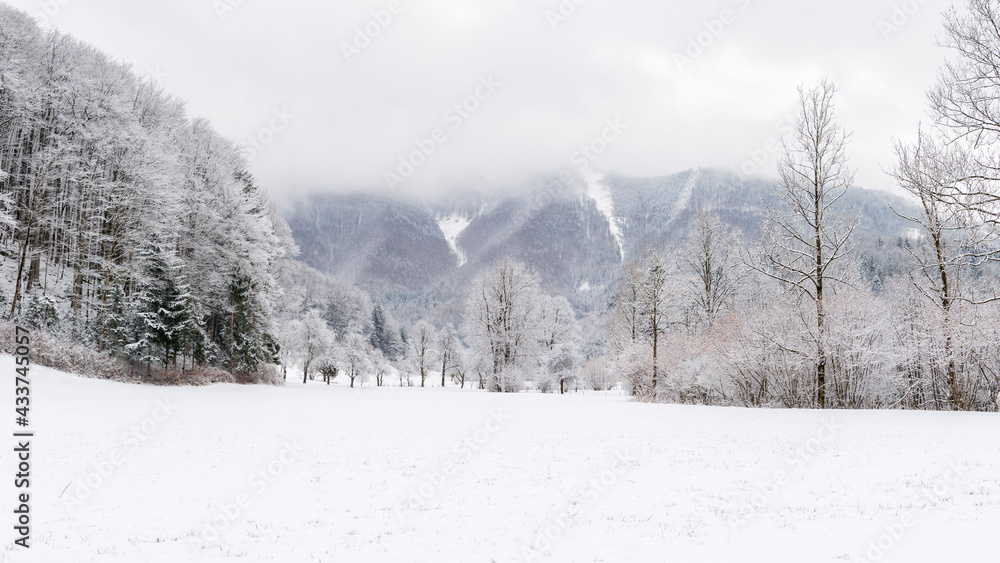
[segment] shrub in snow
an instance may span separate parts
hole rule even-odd
[[[80,375],[120,381],[133,381],[128,364],[107,353],[101,353],[84,344],[73,342],[68,338],[55,335],[44,330],[38,330],[32,334],[32,361],[36,364]],[[16,323],[0,322],[0,339],[3,353],[12,353],[15,340]]]
[[[580,378],[587,388],[597,391],[608,391],[614,388],[617,383],[614,373],[609,367],[603,358],[596,358],[586,362],[580,372]]]

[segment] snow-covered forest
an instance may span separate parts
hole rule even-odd
[[[441,322],[441,315],[421,315],[412,298],[396,319],[399,302],[382,302],[344,279],[321,273],[298,261],[293,234],[264,189],[255,180],[245,153],[148,77],[61,32],[43,29],[21,12],[0,6],[0,243],[3,255],[0,299],[5,320],[42,330],[41,362],[106,377],[180,383],[219,381],[284,383],[299,380],[364,386],[450,386],[491,391],[568,392],[621,389],[642,400],[743,406],[995,410],[1000,386],[1000,287],[997,268],[996,124],[1000,116],[989,100],[1000,91],[1000,78],[990,63],[1000,57],[1000,35],[987,24],[998,14],[994,3],[978,1],[946,17],[947,46],[956,54],[929,92],[933,119],[912,141],[896,141],[896,161],[887,172],[916,204],[894,212],[911,225],[908,237],[895,241],[909,261],[882,276],[871,275],[882,266],[856,253],[858,214],[841,203],[856,189],[847,150],[851,138],[836,112],[837,87],[829,81],[802,86],[795,123],[785,141],[773,198],[759,232],[747,237],[705,204],[690,220],[684,238],[625,255],[601,308],[576,312],[569,296],[544,292],[538,274],[513,255],[498,259],[472,277],[454,322]],[[622,237],[606,201],[610,236]]]
[[[295,252],[289,231],[262,187],[258,186],[236,144],[215,133],[207,120],[188,118],[182,101],[163,91],[156,82],[69,36],[40,28],[25,14],[0,5],[0,243],[3,251],[1,295],[3,318],[46,330],[54,341],[50,349],[40,351],[58,364],[66,354],[88,355],[70,345],[81,345],[97,355],[84,361],[100,374],[151,376],[154,369],[188,370],[211,365],[244,377],[255,377],[265,363],[276,363],[278,348],[271,325],[279,293],[277,275],[281,261]]]

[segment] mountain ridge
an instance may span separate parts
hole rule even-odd
[[[300,199],[284,214],[306,263],[324,273],[341,277],[359,286],[404,318],[419,316],[424,307],[436,322],[459,322],[468,286],[477,273],[507,254],[535,269],[546,292],[567,296],[581,312],[600,311],[606,304],[623,264],[655,249],[674,247],[684,239],[696,214],[703,209],[713,210],[727,226],[738,228],[748,242],[758,236],[768,208],[777,206],[774,181],[743,178],[732,171],[700,167],[667,176],[646,178],[617,175],[589,175],[573,187],[539,183],[503,193],[440,196],[426,200],[374,194],[315,195]],[[894,274],[901,264],[901,245],[912,225],[891,212],[890,205],[903,210],[913,206],[902,198],[885,192],[855,188],[843,200],[844,211],[855,210],[859,218],[858,248],[873,280]]]

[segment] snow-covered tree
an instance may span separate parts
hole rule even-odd
[[[609,332],[612,346],[618,351],[630,346],[642,338],[645,322],[643,316],[643,308],[644,282],[646,273],[641,261],[634,261],[624,265],[620,282],[611,302],[610,321]]]
[[[438,352],[438,357],[441,364],[441,386],[445,388],[447,375],[454,370],[458,362],[459,348],[460,344],[454,326],[449,324],[447,325],[439,332],[437,340]]]
[[[828,362],[826,300],[842,274],[841,268],[849,255],[851,235],[856,224],[854,219],[840,220],[834,207],[853,184],[853,173],[849,168],[846,152],[848,137],[836,119],[833,99],[837,88],[825,79],[813,89],[799,88],[799,112],[793,135],[785,141],[785,152],[779,164],[781,183],[780,197],[785,207],[784,212],[772,215],[764,244],[764,262],[748,261],[762,274],[776,278],[813,304],[815,310],[807,324],[808,330],[814,334],[816,404],[820,409],[826,406],[826,374]]]
[[[52,297],[47,295],[43,295],[39,292],[35,292],[30,295],[23,314],[24,321],[30,326],[39,329],[43,328],[50,329],[56,326],[59,321],[59,314],[56,305],[56,300]]]
[[[616,383],[614,372],[610,368],[605,360],[600,358],[588,360],[581,369],[580,375],[580,379],[585,383],[587,387],[595,391],[607,391],[613,389]]]
[[[288,338],[284,345],[290,349],[296,351],[297,360],[302,364],[303,372],[303,384],[308,383],[310,369],[315,362],[330,352],[335,340],[335,336],[328,326],[318,310],[309,310],[303,319],[291,322],[287,332]]]
[[[147,363],[147,371],[152,358],[158,359],[164,368],[176,363],[179,355],[186,359],[189,352],[198,363],[204,361],[204,345],[205,337],[200,324],[200,307],[182,276],[180,260],[168,249],[170,245],[149,241],[142,254],[146,266],[143,288],[139,295],[138,331],[133,341],[127,347]]]
[[[435,338],[433,327],[425,321],[419,321],[415,327],[413,333],[411,350],[413,355],[412,360],[413,365],[420,377],[420,387],[426,387],[426,380],[431,368],[432,356],[434,352]]]
[[[525,370],[533,359],[540,340],[538,333],[539,296],[540,292],[536,276],[523,265],[507,257],[499,261],[488,271],[478,276],[473,283],[466,310],[466,325],[470,341],[478,353],[490,359],[491,391],[509,392],[517,390]]]
[[[341,365],[341,371],[349,378],[351,387],[354,388],[356,380],[360,385],[364,384],[373,368],[369,345],[366,339],[361,334],[353,334],[341,345],[342,349],[340,357]]]
[[[576,378],[581,363],[580,338],[576,330],[576,314],[568,299],[561,296],[555,297],[543,295],[539,297],[539,308],[538,329],[541,340],[539,348],[542,381],[543,387],[559,388],[560,395],[566,392],[568,384]]]
[[[372,329],[369,342],[372,347],[380,351],[387,356],[392,353],[392,348],[390,338],[391,331],[387,325],[386,317],[381,305],[376,304],[372,311]]]
[[[183,104],[126,65],[61,32],[42,30],[28,15],[0,5],[0,215],[0,242],[12,266],[10,287],[4,287],[8,319],[23,313],[26,297],[38,293],[52,296],[63,315],[59,334],[102,351],[129,348],[133,359],[158,360],[207,363],[250,371],[271,358],[271,327],[278,290],[275,277],[280,261],[295,253],[290,232],[263,189],[256,185],[237,146],[214,131],[205,120],[188,119]],[[159,244],[162,256],[172,256],[170,268],[176,284],[150,275],[145,242]],[[134,332],[125,344],[108,332],[127,326]],[[170,299],[163,318],[150,309],[155,299]],[[187,322],[193,325],[179,331],[169,325]]]
[[[385,378],[390,372],[392,364],[379,349],[372,349],[370,357],[372,370],[376,380],[376,387],[382,387],[385,383]]]
[[[676,291],[671,282],[676,279],[672,275],[668,261],[655,252],[649,259],[645,269],[645,275],[642,281],[640,301],[643,323],[641,332],[651,345],[651,384],[652,392],[656,392],[659,373],[659,359],[661,343],[671,324],[671,308],[677,296]]]
[[[964,392],[959,383],[955,337],[957,331],[955,314],[963,299],[968,300],[970,296],[961,294],[960,280],[965,270],[971,265],[970,254],[979,246],[972,236],[973,227],[968,228],[967,211],[957,202],[961,200],[958,194],[968,182],[967,164],[970,157],[958,146],[944,146],[929,135],[921,132],[915,145],[911,147],[896,143],[897,164],[893,174],[899,185],[913,196],[919,204],[919,214],[903,217],[919,226],[925,239],[924,243],[908,249],[914,261],[916,272],[913,278],[914,285],[940,313],[940,324],[937,328],[943,343],[942,355],[944,390],[951,405],[958,408],[969,408]]]
[[[701,211],[696,218],[694,227],[688,238],[682,266],[688,279],[688,290],[694,315],[693,324],[706,328],[711,328],[717,320],[724,309],[732,303],[737,290],[741,274],[738,270],[737,250],[739,246],[739,236],[734,230],[725,228],[717,215],[708,211]]]

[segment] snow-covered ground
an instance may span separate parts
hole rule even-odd
[[[994,413],[768,411],[637,404],[617,395],[498,395],[448,389],[346,387],[292,382],[285,388],[222,385],[199,388],[157,388],[88,380],[36,367],[33,372],[33,548],[13,551],[11,523],[6,521],[4,560],[70,562],[278,561],[283,562],[669,561],[674,562],[993,561],[997,558],[996,532],[1000,527],[1000,421]],[[0,470],[6,483],[0,510],[11,521],[13,461],[5,453]],[[13,359],[1,357],[0,370],[13,375]]]

